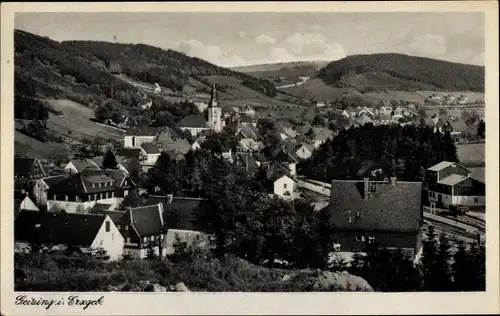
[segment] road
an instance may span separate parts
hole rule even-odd
[[[311,78],[307,78],[309,79],[306,79],[302,81],[292,84],[291,84],[280,86],[275,87],[278,89],[282,89],[287,88],[299,86],[303,84],[309,80]]]

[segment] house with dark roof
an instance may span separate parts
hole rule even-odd
[[[102,156],[98,156],[91,158],[91,161],[101,169],[106,169],[103,165],[104,157]],[[125,159],[121,156],[115,156],[116,162],[117,162],[116,169],[118,169],[128,173],[128,171],[124,166],[122,163]]]
[[[64,170],[70,174],[75,174],[81,172],[86,169],[91,170],[98,170],[102,169],[92,160],[94,159],[85,158],[83,159],[74,159],[69,162],[68,163],[64,168]]]
[[[138,127],[134,128],[131,128],[126,131],[124,138],[124,148],[139,148],[143,142],[149,142],[154,142],[153,141],[160,130],[158,127]]]
[[[446,209],[452,206],[485,207],[485,183],[473,178],[470,170],[463,166],[457,163],[447,161],[443,161],[427,169],[425,179],[427,189],[429,205],[432,213],[437,208],[442,208]]]
[[[27,195],[23,194],[15,194],[14,197],[14,217],[16,218],[19,213],[24,210],[31,211],[39,211],[38,207]]]
[[[14,180],[25,180],[29,181],[42,178],[47,176],[47,175],[39,159],[30,157],[24,157],[14,156]]]
[[[166,255],[175,252],[175,244],[177,241],[186,242],[188,246],[199,247],[207,247],[209,243],[209,232],[203,219],[202,215],[203,209],[203,205],[206,201],[206,199],[185,197],[175,197],[172,195],[169,194],[165,195],[150,195],[144,198],[141,202],[142,205],[154,205],[160,202],[163,206],[163,221],[165,225],[164,243],[163,245]]]
[[[34,182],[33,187],[33,195],[35,200],[38,205],[47,205],[47,194],[50,187],[67,178],[67,175],[58,175],[56,176],[51,176],[38,179]]]
[[[237,169],[235,170],[240,170],[244,171],[248,174],[250,175],[254,175],[259,169],[259,165],[257,162],[256,158],[251,151],[249,152],[241,151],[243,152],[238,152],[234,153],[233,166]]]
[[[389,249],[399,248],[412,257],[420,257],[422,245],[423,209],[421,204],[422,196],[422,182],[407,182],[397,181],[394,177],[387,181],[372,181],[367,178],[360,180],[333,180],[330,189],[330,204],[322,210],[329,219],[329,223],[334,231],[335,243],[340,247],[339,251],[351,253],[364,252],[368,243],[377,242]]]
[[[154,205],[149,205],[131,208],[124,212],[112,211],[115,223],[123,236],[125,240],[124,247],[124,255],[126,255],[141,259],[147,258],[151,251],[157,256],[165,253],[163,244],[164,244],[165,227],[163,219],[163,203],[158,203]],[[111,212],[105,212],[107,215]]]
[[[199,114],[190,114],[192,115],[188,115],[179,121],[176,125],[176,127],[184,131],[188,131],[192,136],[196,136],[205,130],[210,130],[210,128],[206,119],[203,115]]]
[[[51,186],[48,190],[47,210],[51,211],[64,210],[68,213],[87,213],[96,203],[109,204],[115,207],[122,202],[124,197],[128,195],[129,190],[135,185],[130,178],[128,174],[121,170],[84,170],[65,179]]]
[[[122,257],[124,246],[124,239],[111,219],[107,215],[84,214],[50,213],[39,212],[21,211],[15,220],[14,228],[15,252],[32,252],[33,246],[47,248],[55,250],[74,250],[84,252],[99,249],[103,249],[110,258],[110,260],[117,260]]]
[[[138,159],[140,156],[142,151],[141,148],[120,148],[119,150],[118,148],[116,155],[124,157],[126,159]]]
[[[298,190],[298,185],[297,181],[285,173],[276,173],[269,179],[273,184],[273,194],[285,199],[294,199],[294,193]]]

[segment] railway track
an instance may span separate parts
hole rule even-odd
[[[435,230],[451,235],[462,238],[465,238],[469,240],[477,240],[477,234],[473,233],[472,233],[462,228],[437,220],[429,218],[425,218],[424,222],[431,226],[432,226],[436,229]]]

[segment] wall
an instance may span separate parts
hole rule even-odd
[[[274,182],[274,194],[275,194],[282,197],[286,197],[288,196],[284,195],[285,192],[289,192],[291,197],[292,193],[296,190],[296,182],[291,179],[285,176],[278,179]],[[286,187],[285,189],[285,185],[286,183]]]
[[[194,128],[180,127],[180,129],[184,131],[188,131],[190,132],[192,136],[196,136],[204,130],[208,130],[210,129],[205,127],[201,128]]]
[[[155,136],[138,136],[126,135],[124,138],[124,147],[127,148],[140,148],[140,145],[143,143],[147,142],[151,142],[154,140]],[[134,142],[134,137],[135,139],[135,145]]]
[[[29,210],[36,211],[40,210],[38,208],[29,197],[25,197],[21,203],[20,208],[22,210]]]
[[[296,151],[296,155],[302,159],[307,159],[312,156],[312,153],[303,146]]]
[[[452,199],[452,204],[457,205],[477,206],[483,206],[486,204],[485,201],[485,196],[453,196]],[[475,197],[477,200],[477,202],[474,201]]]
[[[439,197],[440,194],[442,198],[441,202],[442,201],[444,207],[448,207],[451,203],[452,205],[452,196],[448,194],[445,194],[434,191],[429,190],[429,202],[431,202],[438,203]],[[435,197],[432,196],[432,193],[436,194],[435,195]]]
[[[103,248],[110,257],[110,260],[118,260],[122,257],[124,248],[124,239],[123,237],[111,219],[107,215],[102,225],[97,234],[91,246],[94,249],[99,247]],[[106,222],[109,222],[110,230],[109,232],[106,232]]]
[[[83,210],[87,211],[91,208],[97,203],[104,204],[119,205],[123,200],[123,198],[118,198],[114,197],[116,198],[101,199],[89,201],[81,202],[60,201],[58,200],[47,200],[47,209],[50,211],[53,207],[57,205],[60,210],[64,209],[69,213],[77,213],[78,206],[82,206]]]
[[[383,232],[353,231],[338,231],[334,234],[334,238],[341,246],[339,251],[356,252],[361,252],[365,251],[370,236],[375,238],[374,240],[389,248],[394,248],[411,249],[415,250],[419,248],[418,241],[419,238],[417,233]],[[362,241],[361,236],[365,236],[365,241]],[[359,241],[355,240],[357,235],[359,237]]]

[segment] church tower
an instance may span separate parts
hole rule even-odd
[[[221,109],[218,105],[216,93],[216,89],[215,85],[213,85],[211,94],[211,98],[210,103],[208,109],[208,123],[211,129],[212,129],[216,132],[220,132],[222,130]]]

